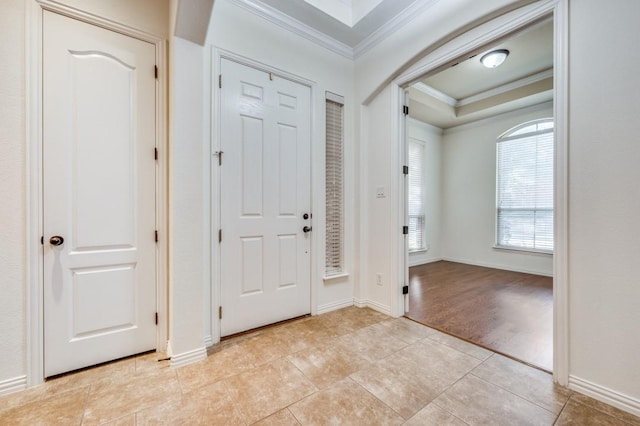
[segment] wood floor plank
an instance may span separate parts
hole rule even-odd
[[[553,278],[445,261],[440,261],[410,268],[410,294],[409,312],[406,316],[416,321],[504,354],[548,371],[552,371],[553,317]]]

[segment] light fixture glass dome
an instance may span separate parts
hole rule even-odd
[[[495,50],[488,53],[482,56],[480,60],[483,65],[488,68],[495,68],[501,65],[505,60],[509,54],[509,51],[505,49],[498,49],[500,50]]]

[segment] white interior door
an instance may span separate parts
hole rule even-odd
[[[43,18],[43,212],[45,377],[156,348],[155,215],[155,75],[155,48],[152,44],[50,12],[44,11]]]
[[[223,155],[221,170],[221,304],[222,308],[221,335],[225,336],[275,322],[310,313],[310,246],[311,232],[303,232],[304,227],[311,227],[310,206],[310,88],[256,69],[223,59],[221,66],[222,79],[221,98],[221,148]]]

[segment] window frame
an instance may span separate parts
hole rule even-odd
[[[528,121],[515,126],[500,135],[496,140],[496,163],[495,167],[496,173],[495,218],[494,235],[494,243],[493,248],[499,250],[518,252],[525,252],[546,255],[553,255],[555,248],[555,241],[553,241],[553,249],[541,249],[533,247],[528,247],[500,244],[499,240],[500,234],[499,230],[500,228],[500,175],[499,171],[500,159],[498,147],[500,143],[523,138],[551,133],[555,141],[555,122],[554,117],[547,117]],[[515,134],[523,129],[535,125],[537,126],[546,123],[551,123],[552,127],[519,134]],[[552,217],[552,224],[555,213],[555,197],[552,196],[554,206],[550,209],[524,209],[527,211],[551,211]],[[555,142],[552,147],[553,151],[553,157],[555,162]],[[556,172],[552,164],[552,173]],[[554,232],[551,236],[555,237]]]
[[[418,253],[427,251],[426,234],[426,183],[424,174],[426,170],[426,149],[427,145],[426,141],[408,136],[407,141],[407,164],[409,164],[409,173],[407,183],[407,215],[409,230],[410,228],[410,222],[412,217],[422,217],[422,247],[416,248],[411,248],[409,245],[409,234],[407,234],[407,249],[409,253]],[[411,215],[409,212],[409,197],[411,181],[411,172],[409,152],[411,143],[421,145],[423,151],[421,168],[422,166],[422,179],[421,183],[422,187],[422,215]]]
[[[325,230],[324,234],[325,240],[324,263],[324,279],[329,280],[349,276],[345,269],[345,172],[344,168],[345,164],[345,103],[343,97],[327,91],[325,94],[325,146],[324,171],[325,195],[324,199],[325,203]],[[328,161],[327,150],[330,142],[327,130],[328,122],[328,108],[329,102],[340,105],[341,109],[340,161],[341,185],[340,203],[339,246],[338,260],[339,266],[330,268],[329,261],[329,250],[327,250],[330,234],[328,207],[328,188],[327,181],[329,166]]]

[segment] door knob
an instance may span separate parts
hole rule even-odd
[[[309,214],[308,213],[304,213],[303,215],[303,219],[306,220],[310,219],[309,218]]]
[[[60,236],[52,236],[49,241],[52,246],[59,246],[63,244],[64,242],[64,238]]]
[[[308,226],[304,226],[303,228],[303,232],[307,233],[311,231],[312,231],[312,227]]]

